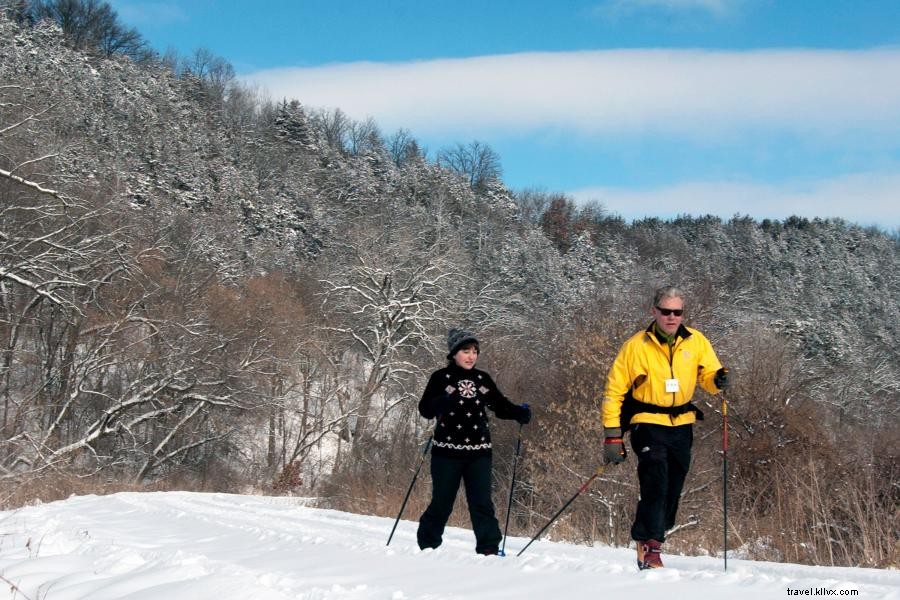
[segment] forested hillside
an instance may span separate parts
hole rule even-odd
[[[898,408],[900,404],[900,275],[897,233],[821,219],[685,218],[628,223],[596,206],[579,206],[561,193],[505,188],[497,155],[477,141],[427,153],[406,130],[385,135],[373,121],[354,122],[341,112],[307,108],[302,98],[271,101],[235,80],[230,66],[204,50],[183,58],[77,48],[55,23],[33,22],[8,7],[0,16],[0,448],[1,506],[130,486],[317,495],[325,506],[395,516],[430,428],[415,410],[428,373],[444,363],[446,330],[462,323],[482,336],[483,363],[509,397],[535,407],[535,421],[525,429],[511,529],[521,535],[534,532],[602,461],[599,401],[607,368],[624,338],[649,322],[648,295],[660,284],[675,283],[689,291],[688,323],[705,332],[735,377],[728,399],[731,424],[729,518],[734,538],[750,556],[825,564],[898,565]],[[698,448],[673,544],[689,552],[716,552],[721,540],[721,422],[719,398],[701,397],[707,419],[697,430]],[[557,525],[554,536],[626,544],[636,481],[632,460],[609,472]],[[504,508],[516,431],[498,421],[494,438],[498,506]],[[428,483],[420,480],[406,514],[414,518],[425,505]]]

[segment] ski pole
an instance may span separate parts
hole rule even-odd
[[[727,404],[725,389],[723,391],[722,407],[723,423],[723,523],[724,561],[724,570],[727,571],[728,548],[727,513],[728,503],[727,486],[728,476],[727,467],[728,433]]]
[[[541,536],[544,532],[565,510],[574,500],[586,490],[595,479],[603,473],[605,469],[605,464],[596,469],[595,473],[586,481],[582,485],[578,490],[557,512],[544,526],[528,543],[525,547],[516,554],[519,556],[535,541]]]
[[[432,432],[425,444],[423,452],[417,468],[414,475],[401,506],[400,510],[394,523],[386,545],[389,545],[396,529],[409,498],[411,494],[412,490],[432,443],[434,433]]]
[[[518,432],[518,436],[513,466],[511,483],[510,488],[504,530],[504,535],[502,545],[500,552],[500,556],[505,556],[505,547],[508,530],[510,514],[511,510],[514,488],[516,481],[517,464],[520,454],[522,430],[523,425],[520,422]]]

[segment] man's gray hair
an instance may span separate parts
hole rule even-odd
[[[685,294],[681,289],[675,286],[664,286],[657,289],[654,294],[653,301],[653,306],[656,307],[663,298],[679,298],[685,301]]]

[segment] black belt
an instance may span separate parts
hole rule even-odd
[[[623,432],[631,428],[631,420],[634,415],[640,413],[647,413],[664,414],[672,416],[678,416],[690,412],[695,412],[697,420],[704,420],[704,413],[696,406],[691,402],[676,406],[662,406],[654,404],[646,403],[636,400],[629,391],[626,395],[623,402],[620,421]]]

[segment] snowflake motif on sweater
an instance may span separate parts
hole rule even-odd
[[[463,380],[459,382],[459,391],[460,395],[464,398],[474,398],[476,395],[476,390],[475,383],[471,381],[467,380]]]

